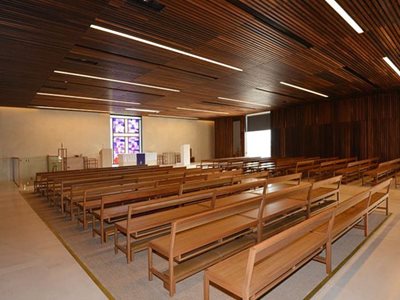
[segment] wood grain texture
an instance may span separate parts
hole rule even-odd
[[[367,96],[352,97],[352,98],[320,103],[304,104],[271,112],[272,124],[272,156],[297,156],[301,155],[310,156],[331,156],[348,157],[355,156],[361,159],[372,157],[378,157],[383,161],[400,157],[400,145],[396,142],[400,140],[400,91],[395,91],[387,93],[378,93]]]
[[[397,0],[338,1],[343,7],[364,29],[364,33],[360,35],[353,31],[325,1],[316,0],[304,1],[261,1],[239,0],[183,1],[159,0],[165,7],[162,12],[151,11],[122,0],[67,1],[19,0],[5,0],[0,3],[1,81],[0,105],[15,106],[43,105],[101,110],[124,113],[129,104],[38,96],[36,92],[68,94],[78,96],[140,102],[142,108],[161,110],[163,114],[191,116],[209,119],[219,116],[211,112],[193,112],[176,110],[178,106],[226,112],[232,117],[263,110],[261,106],[218,99],[219,96],[271,105],[273,109],[320,100],[319,97],[281,85],[279,81],[285,81],[328,94],[331,100],[357,94],[368,94],[400,87],[400,80],[381,58],[388,55],[399,67],[400,21],[400,8]],[[245,71],[240,72],[89,28],[90,24],[95,24],[238,67]],[[173,88],[182,90],[177,93],[52,73],[55,69]],[[353,129],[362,133],[364,124],[360,123]],[[323,134],[331,134],[334,130],[327,127]]]

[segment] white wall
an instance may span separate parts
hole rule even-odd
[[[68,156],[81,155],[97,158],[100,148],[110,148],[110,123],[108,114],[63,111],[36,109],[28,109],[0,107],[0,179],[10,179],[11,169],[10,157],[31,158],[30,165],[34,164],[38,168],[43,168],[43,157],[49,154],[56,155],[61,143],[68,149]],[[153,151],[158,153],[174,151],[179,153],[181,144],[191,144],[196,161],[214,156],[214,121],[200,121],[147,117],[143,117],[143,137],[144,151]],[[33,173],[41,170],[32,170]]]
[[[63,144],[68,150],[68,156],[81,155],[92,157],[97,157],[99,150],[103,147],[109,147],[110,143],[109,126],[109,116],[105,114],[33,109],[12,108],[0,107],[0,179],[10,178],[10,165],[9,161],[11,157],[30,158],[30,164],[41,171],[46,167],[44,158],[48,155],[57,155],[57,149]],[[33,173],[38,170],[32,170]]]
[[[144,151],[161,153],[164,152],[180,152],[180,146],[183,144],[190,144],[192,150],[192,154],[195,158],[197,162],[214,157],[214,121],[191,120],[151,117],[143,117],[143,146]]]

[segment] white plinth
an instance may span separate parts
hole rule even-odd
[[[183,166],[187,166],[190,165],[190,144],[184,144],[182,145],[181,146],[181,163]]]

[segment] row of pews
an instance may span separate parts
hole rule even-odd
[[[391,178],[383,182],[340,203],[336,207],[327,209],[284,231],[262,241],[257,238],[257,244],[239,252],[213,265],[206,270],[204,276],[204,299],[209,300],[209,284],[214,285],[243,299],[255,299],[263,295],[306,263],[312,259],[325,264],[327,274],[331,272],[332,243],[352,228],[359,228],[364,231],[364,235],[368,236],[368,217],[376,208],[383,208],[388,215],[388,196]],[[325,249],[325,257],[320,255]]]
[[[385,203],[385,210],[388,214],[388,194],[390,181],[386,181],[364,193],[341,203],[339,195],[343,175],[334,176],[311,183],[302,181],[303,173],[274,172],[271,178],[271,171],[260,169],[251,172],[238,168],[220,168],[215,165],[211,167],[191,169],[166,167],[130,167],[77,171],[38,174],[35,184],[35,191],[67,218],[78,223],[85,231],[90,225],[93,237],[99,236],[103,244],[113,235],[115,254],[124,253],[128,264],[133,261],[135,252],[148,249],[148,275],[150,281],[155,276],[161,279],[172,297],[176,291],[176,284],[196,273],[208,269],[205,273],[205,298],[208,298],[208,286],[210,282],[229,290],[218,278],[226,278],[226,274],[218,275],[219,270],[229,270],[222,264],[234,265],[231,259],[240,255],[240,261],[246,265],[244,274],[238,264],[236,279],[249,284],[237,291],[240,285],[232,284],[233,293],[239,295],[251,286],[258,265],[270,266],[269,256],[289,252],[288,259],[277,257],[276,262],[284,260],[281,274],[275,278],[262,275],[266,284],[261,290],[257,289],[253,296],[268,291],[264,287],[280,281],[289,274],[286,269],[299,266],[310,257],[325,262],[330,272],[330,244],[345,231],[363,221],[364,232],[368,234],[368,214],[360,215],[359,208],[368,205],[368,213]],[[330,238],[320,239],[304,257],[294,250],[299,244],[292,245],[296,239],[320,229],[321,233],[315,234],[304,239],[316,242],[314,236]],[[154,264],[153,255],[158,255],[167,262],[167,269]],[[310,254],[320,253],[324,249],[328,251],[325,259]],[[242,281],[241,276],[248,276]],[[350,214],[353,220],[349,223]],[[259,263],[265,259],[267,263]]]

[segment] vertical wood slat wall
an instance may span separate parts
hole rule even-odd
[[[215,119],[215,126],[214,124],[215,132],[215,158],[221,158],[239,156],[244,156],[244,143],[245,121],[245,116],[240,116],[238,117],[227,117],[219,118]],[[239,120],[240,120],[240,134],[241,146],[240,153],[234,153],[233,148],[234,147],[233,142],[233,122]]]
[[[298,156],[302,155],[309,156],[338,156],[343,157],[356,156],[360,159],[377,156],[383,161],[400,157],[400,91],[394,91],[389,93],[379,93],[367,96],[362,96],[340,100],[329,100],[317,103],[305,104],[274,111],[271,112],[272,130],[272,156]]]

